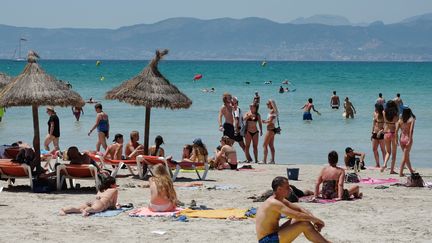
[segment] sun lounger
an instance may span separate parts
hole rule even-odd
[[[57,166],[56,172],[57,180],[57,190],[61,190],[62,185],[65,178],[73,179],[86,180],[94,180],[95,182],[96,190],[98,190],[99,180],[97,174],[97,168],[94,166],[90,164],[82,164],[78,165],[74,164],[70,165],[64,164],[62,164]]]
[[[175,169],[175,171],[173,175],[172,180],[175,181],[178,175],[181,170],[194,170],[198,176],[199,180],[205,180],[209,169],[209,165],[208,162],[190,162],[184,161],[176,163],[171,162],[167,160],[167,164],[171,169]],[[204,171],[201,176],[200,171],[203,167]]]
[[[8,179],[8,183],[9,187],[12,184],[11,179],[15,178],[18,179],[24,178],[25,179],[29,178],[31,190],[32,188],[33,190],[33,182],[32,178],[31,169],[27,164],[20,164],[12,162],[10,159],[0,159],[0,174],[1,178],[6,178]]]
[[[161,164],[165,166],[168,172],[172,175],[170,168],[169,168],[167,160],[163,157],[153,156],[147,156],[139,155],[138,157],[137,155],[137,160],[142,162],[143,164],[147,165],[147,169],[148,168],[143,175],[144,178],[148,173],[149,173],[153,175],[152,171],[153,167],[159,164]]]
[[[134,175],[134,173],[132,169],[132,166],[136,166],[138,171],[139,178],[142,179],[144,178],[141,161],[138,158],[134,160],[120,160],[104,159],[103,156],[97,155],[91,155],[91,158],[95,160],[96,162],[100,162],[102,168],[110,169],[109,168],[108,166],[114,166],[114,170],[112,171],[111,176],[116,177],[117,174],[120,168],[124,165],[126,165],[132,175]]]

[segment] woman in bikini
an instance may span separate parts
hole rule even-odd
[[[149,207],[150,210],[156,212],[167,212],[174,211],[176,207],[177,197],[176,192],[174,188],[172,180],[170,176],[167,171],[165,166],[161,164],[157,164],[153,170],[154,176],[149,179],[150,190],[151,196]]]
[[[99,152],[101,144],[102,146],[106,151],[107,147],[106,139],[109,138],[109,123],[108,116],[107,114],[103,112],[101,104],[96,104],[95,106],[95,110],[97,114],[95,123],[91,130],[89,131],[88,136],[93,132],[93,130],[97,128],[98,134],[98,140],[96,144],[96,151]]]
[[[266,120],[261,121],[266,124],[267,124],[267,131],[264,140],[263,144],[264,152],[263,163],[265,164],[267,163],[268,147],[270,148],[271,154],[271,159],[270,164],[274,164],[275,162],[275,150],[274,146],[275,126],[275,122],[277,118],[278,114],[278,110],[276,104],[274,100],[269,99],[267,103],[267,107],[269,110],[269,112]]]
[[[317,180],[315,188],[314,197],[316,198],[321,197],[325,199],[348,200],[352,195],[355,198],[361,198],[362,196],[358,185],[353,186],[349,189],[344,189],[345,171],[343,168],[337,166],[338,160],[338,155],[336,151],[331,151],[328,155],[328,161],[329,165],[323,168]],[[320,186],[322,183],[322,188],[320,191]]]
[[[258,161],[258,145],[259,136],[261,136],[262,136],[262,122],[260,114],[257,111],[257,104],[254,103],[250,105],[250,111],[249,111],[244,115],[244,119],[246,128],[245,138],[246,142],[245,149],[246,158],[248,162],[252,162],[252,159],[249,150],[252,141],[253,145],[253,150],[255,162],[256,164]],[[259,129],[257,128],[257,122],[259,126]]]
[[[60,210],[59,214],[63,216],[67,214],[74,213],[80,213],[84,216],[88,216],[89,214],[101,212],[110,209],[120,208],[120,206],[117,202],[118,196],[118,192],[115,178],[108,176],[103,176],[101,183],[99,187],[99,191],[96,196],[96,200],[92,202],[88,202],[85,204],[78,207],[67,207]]]
[[[378,150],[378,146],[380,146],[383,158],[383,162],[385,160],[385,156],[386,152],[385,153],[384,132],[384,118],[383,113],[384,107],[380,104],[375,104],[375,111],[373,117],[372,134],[371,138],[373,151],[376,163],[376,167],[380,169],[379,155]]]
[[[404,174],[403,171],[406,165],[411,173],[415,172],[412,167],[410,159],[410,153],[413,142],[413,135],[416,116],[412,112],[410,108],[405,108],[402,113],[402,116],[399,120],[396,127],[396,137],[400,129],[401,130],[400,139],[400,145],[403,152],[402,158],[399,175],[403,178]]]
[[[386,103],[386,107],[383,113],[384,117],[384,140],[386,149],[386,153],[383,166],[380,171],[383,172],[387,167],[387,163],[390,158],[390,154],[392,159],[391,164],[390,174],[397,174],[394,169],[395,169],[397,146],[396,127],[396,123],[399,119],[397,106],[394,101],[391,100]]]
[[[155,145],[150,147],[149,150],[150,155],[153,156],[165,157],[164,149],[160,146],[164,143],[162,136],[158,135],[155,139]]]

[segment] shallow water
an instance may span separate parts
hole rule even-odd
[[[399,92],[405,104],[409,105],[417,117],[411,159],[415,167],[431,167],[429,152],[431,143],[429,137],[432,133],[432,125],[428,121],[432,116],[431,102],[432,82],[432,63],[312,62],[269,62],[266,67],[262,67],[260,62],[195,61],[162,61],[160,65],[161,73],[194,101],[192,107],[186,110],[152,109],[151,118],[151,141],[158,133],[164,137],[166,153],[178,158],[183,144],[191,143],[194,138],[201,137],[211,153],[218,143],[221,134],[218,130],[217,116],[221,103],[221,95],[228,91],[239,98],[241,108],[246,112],[256,89],[260,93],[262,105],[269,98],[275,99],[281,114],[280,119],[282,134],[276,136],[276,163],[304,163],[321,164],[326,163],[327,153],[331,150],[337,150],[341,159],[346,146],[352,146],[355,150],[367,152],[366,161],[370,166],[375,164],[371,148],[370,136],[374,104],[379,92],[383,93],[385,99],[392,99]],[[137,107],[115,101],[104,100],[104,96],[107,91],[139,73],[148,61],[104,61],[97,67],[94,61],[49,61],[41,60],[41,64],[46,71],[60,79],[69,81],[85,100],[91,97],[101,101],[110,118],[111,134],[122,133],[127,140],[130,131],[139,130],[142,139],[144,127],[144,107]],[[64,149],[72,145],[77,145],[81,149],[94,149],[96,138],[95,132],[91,137],[86,136],[95,121],[95,113],[92,105],[86,105],[80,122],[76,122],[69,108],[56,108],[61,124],[60,147]],[[13,107],[8,109],[0,125],[0,144],[7,144],[17,140],[32,141],[33,133],[31,111],[31,107]],[[343,110],[331,110],[328,102],[334,89],[342,99],[347,95],[357,110],[356,118],[348,121],[341,117]],[[318,116],[314,113],[312,122],[303,122],[301,108],[309,97],[313,97],[315,106],[323,115]],[[21,72],[25,64],[7,61],[0,61],[0,72],[16,75]],[[294,84],[289,87],[296,88],[296,92],[278,94],[280,83],[287,78]],[[48,118],[44,108],[40,108],[40,125],[42,138],[46,135]],[[191,80],[197,72],[203,74],[203,78],[195,83]],[[202,93],[201,89],[215,87],[216,93]],[[259,110],[264,118],[267,114],[267,110],[263,105]],[[259,147],[259,157],[262,158],[262,136]],[[397,162],[400,163],[401,153],[399,148]],[[269,80],[274,81],[270,86],[263,83]],[[244,155],[240,152],[239,159],[244,160]],[[105,78],[102,82],[100,76]]]

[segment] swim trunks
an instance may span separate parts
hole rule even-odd
[[[331,108],[334,109],[339,109],[339,105],[332,105]]]
[[[279,237],[277,232],[273,232],[275,233],[272,233],[264,237],[259,240],[259,243],[279,243]]]
[[[312,118],[312,114],[309,112],[304,112],[303,115],[303,120],[314,120]]]
[[[224,130],[223,135],[225,135],[232,139],[234,139],[235,135],[234,137],[234,126],[232,124],[228,123],[224,123],[223,126]]]
[[[234,135],[234,139],[236,142],[240,142],[243,141],[243,136],[240,135],[240,133],[235,133]]]

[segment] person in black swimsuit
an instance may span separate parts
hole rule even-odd
[[[245,114],[243,118],[245,122],[246,131],[245,134],[245,142],[246,140],[245,148],[245,152],[246,158],[248,162],[252,162],[252,159],[249,150],[252,141],[253,145],[253,148],[255,163],[259,162],[258,161],[258,138],[259,140],[258,132],[262,137],[262,123],[260,114],[257,111],[257,104],[253,102],[250,106],[250,111],[249,111]],[[257,128],[257,122],[259,126]]]

